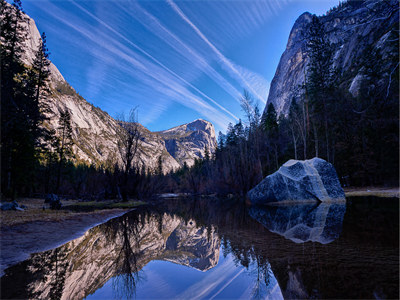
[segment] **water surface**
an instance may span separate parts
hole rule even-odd
[[[1,298],[73,299],[164,298],[194,299],[263,298],[271,299],[292,298],[399,298],[399,242],[398,199],[370,198],[348,198],[346,204],[309,204],[290,206],[264,207],[245,207],[241,201],[200,199],[167,199],[158,205],[143,207],[91,229],[81,237],[52,250],[34,254],[27,260],[7,269],[1,280]]]

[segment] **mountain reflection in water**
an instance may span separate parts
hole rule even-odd
[[[8,268],[1,280],[1,298],[69,299],[122,298],[274,298],[398,298],[399,287],[398,226],[398,199],[379,200],[358,198],[347,202],[347,206],[332,204],[248,209],[244,206],[227,201],[196,199],[169,199],[155,206],[143,207],[91,229],[81,237],[55,249],[32,255],[30,259]]]
[[[345,203],[320,203],[318,204],[286,205],[258,207],[252,207],[249,211],[250,216],[265,226],[268,230],[279,234],[296,243],[302,243],[310,241],[314,242],[318,242],[322,244],[327,244],[338,238],[342,230],[342,225],[346,207]]]

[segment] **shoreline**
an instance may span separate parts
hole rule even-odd
[[[56,220],[52,219],[48,220],[39,220],[29,221],[8,226],[2,225],[0,233],[0,276],[4,276],[4,270],[11,266],[27,259],[31,254],[48,250],[53,249],[67,242],[83,235],[88,229],[108,221],[109,220],[120,216],[132,210],[133,209],[121,209],[115,208],[83,213],[74,213]]]
[[[356,197],[373,196],[383,198],[400,198],[400,188],[398,187],[346,187],[345,189],[344,187],[345,196],[348,197]]]

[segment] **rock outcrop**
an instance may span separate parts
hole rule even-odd
[[[313,159],[301,161],[299,160],[290,160],[280,167],[278,171],[266,177],[255,187],[246,194],[253,205],[264,204],[274,202],[282,202],[286,203],[290,202],[319,201],[325,202],[334,201],[345,201],[345,195],[340,183],[333,165],[320,158],[313,158]]]
[[[393,63],[393,59],[389,59],[390,53],[398,50],[399,5],[397,0],[383,1],[374,0],[344,2],[320,18],[333,51],[333,65],[341,76],[341,81],[336,83],[356,97],[357,97],[362,81],[368,78],[363,77],[363,66],[359,63],[373,49],[379,49],[382,56],[376,63],[380,65],[379,82],[374,83],[379,87],[387,88],[390,80],[390,76],[398,61]],[[287,114],[293,98],[300,101],[304,94],[303,86],[305,82],[305,76],[307,72],[308,57],[307,44],[309,38],[308,30],[312,15],[306,12],[297,19],[290,33],[286,49],[282,55],[274,77],[271,83],[267,104],[272,103],[278,113]]]
[[[165,141],[166,148],[170,155],[176,159],[178,163],[183,166],[185,162],[188,166],[193,165],[195,158],[204,158],[206,149],[211,154],[216,147],[216,140],[214,127],[210,122],[200,119],[198,119],[190,123],[182,125],[163,131],[157,132]]]
[[[118,152],[118,142],[120,138],[121,128],[117,121],[104,111],[90,103],[81,96],[68,84],[55,65],[51,63],[49,70],[49,85],[51,93],[42,99],[49,109],[47,116],[49,120],[43,125],[52,129],[57,129],[61,112],[68,110],[71,115],[72,138],[74,142],[73,151],[78,161],[90,164],[105,164],[111,162],[121,161]],[[161,156],[164,173],[179,168],[185,160],[188,165],[192,165],[195,158],[203,158],[206,145],[209,151],[213,151],[216,143],[213,125],[209,121],[197,120],[191,123],[179,126],[159,134],[152,132],[140,125],[142,137],[136,162],[139,166],[143,165],[147,168],[153,169],[157,168],[159,156]],[[22,55],[22,60],[27,66],[32,65],[34,54],[39,45],[40,34],[33,19],[27,16],[26,21],[21,25],[26,28],[27,35],[22,47],[24,51]],[[170,154],[171,144],[174,148],[174,156]],[[182,134],[180,128],[185,128],[186,134]],[[175,132],[176,140],[171,136],[171,132]],[[166,141],[163,136],[167,136]]]
[[[19,204],[15,201],[11,202],[7,202],[0,205],[0,208],[2,211],[15,210],[23,211],[24,210],[23,207],[19,206]]]
[[[342,226],[346,207],[345,203],[320,203],[319,205],[311,204],[287,205],[264,207],[254,207],[249,210],[249,215],[259,222],[269,230],[297,243],[302,243],[310,241],[325,244],[331,243],[338,238],[342,230]]]

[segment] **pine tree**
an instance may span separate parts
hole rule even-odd
[[[271,136],[276,133],[277,127],[278,127],[277,120],[277,114],[274,105],[271,103],[269,103],[263,122],[263,126],[264,130],[267,134],[267,135]]]
[[[274,105],[271,103],[269,103],[268,107],[263,119],[263,129],[266,134],[267,154],[267,164],[269,167],[267,171],[269,173],[273,169],[278,169],[278,144],[277,146],[278,138],[278,129],[277,114]],[[271,168],[271,163],[269,157],[270,153],[274,153],[275,168]]]
[[[288,120],[288,125],[290,129],[290,133],[292,137],[292,141],[294,149],[295,158],[296,160],[298,159],[297,150],[297,139],[298,141],[300,135],[299,133],[302,129],[303,128],[300,123],[299,120],[301,119],[299,106],[297,104],[295,99],[293,98],[289,109]]]
[[[61,173],[63,165],[68,158],[72,158],[73,156],[72,148],[73,144],[71,121],[71,116],[68,110],[60,112],[59,126],[58,129],[58,142],[56,148],[58,155],[58,167],[57,174],[56,193],[60,192],[59,191],[60,185]]]
[[[207,145],[205,146],[204,155],[204,159],[207,163],[210,159],[210,153],[208,149]]]
[[[21,58],[23,51],[22,47],[26,34],[23,24],[26,20],[20,1],[16,1],[11,5],[2,0],[0,3],[0,9],[2,17],[0,20],[0,36],[1,42],[0,46],[1,58],[1,126],[2,140],[1,144],[2,174],[2,190],[4,194],[13,198],[17,192],[27,188],[31,185],[31,181],[32,173],[35,167],[37,151],[36,147],[41,133],[39,126],[41,115],[37,104],[33,100],[33,92],[29,84],[29,71],[26,66],[22,63]]]
[[[309,30],[309,40],[307,44],[309,59],[309,63],[307,68],[306,85],[306,92],[310,99],[312,114],[311,120],[313,128],[316,157],[318,156],[319,150],[319,133],[322,129],[325,139],[326,159],[330,161],[330,139],[331,133],[329,129],[331,121],[330,110],[332,99],[332,94],[331,96],[334,71],[332,64],[332,53],[329,41],[326,38],[326,34],[323,26],[317,16],[313,15]]]
[[[47,86],[49,78],[50,72],[49,68],[50,64],[49,57],[50,54],[47,47],[47,39],[45,33],[43,32],[39,41],[39,48],[37,49],[30,74],[30,79],[33,83],[35,88],[35,101],[39,104],[39,100],[49,92],[49,90]]]
[[[163,174],[163,167],[162,156],[161,154],[158,158],[157,163],[157,170],[156,174],[160,176],[164,175]]]
[[[225,147],[225,143],[226,137],[221,131],[219,131],[218,138],[218,143],[217,141],[218,147],[218,149],[221,150]]]
[[[225,142],[227,146],[232,146],[236,144],[237,140],[237,138],[235,130],[231,122],[230,124],[229,122],[228,126],[226,136]]]

